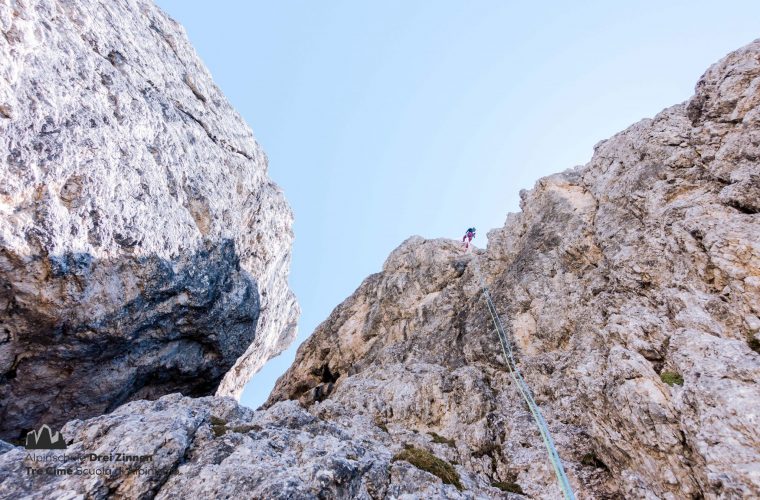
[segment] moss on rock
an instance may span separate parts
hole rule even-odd
[[[459,474],[451,464],[437,457],[428,451],[408,445],[404,449],[393,457],[392,461],[396,461],[403,460],[420,469],[430,473],[440,478],[444,484],[451,484],[461,491],[463,488],[461,484]]]
[[[452,439],[448,439],[434,432],[427,432],[429,433],[427,434],[431,436],[433,442],[439,444],[445,444],[451,447],[455,447],[455,441]]]
[[[503,491],[520,494],[524,494],[524,492],[519,484],[515,482],[510,482],[507,481],[503,482],[495,482],[491,483],[491,486],[495,487]]]
[[[671,371],[663,371],[660,375],[661,380],[665,383],[671,386],[676,385],[683,385],[684,381],[683,377],[679,374],[675,372]]]

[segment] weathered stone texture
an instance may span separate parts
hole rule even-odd
[[[532,191],[522,193],[522,213],[509,215],[503,228],[490,231],[488,249],[476,251],[486,280],[516,346],[518,362],[544,411],[579,498],[603,498],[613,495],[636,498],[747,498],[760,496],[760,346],[760,217],[757,204],[760,175],[760,40],[732,53],[709,69],[697,85],[696,96],[599,143],[589,164],[540,180]],[[269,402],[296,398],[317,414],[326,403],[334,414],[359,414],[382,420],[389,429],[399,429],[395,442],[407,440],[407,431],[434,432],[456,442],[450,457],[469,471],[497,481],[516,481],[528,495],[557,499],[559,493],[541,441],[502,364],[497,339],[480,295],[473,257],[462,255],[457,243],[415,237],[392,253],[380,274],[369,277],[300,348],[293,366],[279,381]]]
[[[154,402],[134,401],[107,415],[69,422],[62,430],[72,452],[125,449],[156,456],[156,475],[131,475],[126,478],[41,476],[32,479],[23,475],[23,450],[0,444],[0,495],[123,497],[386,498],[511,498],[522,493],[532,498],[561,498],[536,426],[510,379],[481,292],[477,267],[489,287],[515,346],[517,362],[543,411],[578,498],[760,498],[760,337],[760,220],[757,197],[760,174],[760,40],[715,63],[698,83],[695,96],[598,144],[589,164],[539,180],[533,190],[522,193],[522,213],[508,215],[505,227],[490,231],[488,249],[465,253],[458,242],[411,237],[391,254],[380,272],[367,278],[300,347],[295,363],[279,381],[264,410],[253,412],[222,398],[191,399],[172,394]],[[462,490],[396,455],[408,446],[449,463],[459,478]],[[75,254],[65,260],[69,269],[80,269]],[[231,291],[245,282],[232,280]]]
[[[132,399],[153,398],[171,392],[238,395],[254,371],[293,340],[298,309],[287,283],[292,237],[292,214],[279,188],[267,177],[267,159],[248,127],[217,88],[178,24],[147,1],[34,1],[0,2],[0,185],[0,437],[17,438],[41,422],[58,425],[72,418],[98,415]]]

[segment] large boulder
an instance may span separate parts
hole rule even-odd
[[[0,185],[0,438],[19,439],[31,428],[104,413],[129,400],[158,397],[168,393],[238,395],[252,374],[294,339],[298,309],[287,283],[292,237],[292,213],[279,188],[267,177],[267,158],[241,117],[233,110],[190,45],[182,28],[149,1],[75,1],[32,0],[0,3],[0,172],[3,181]]]

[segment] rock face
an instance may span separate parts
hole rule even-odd
[[[760,498],[760,236],[760,40],[725,57],[705,73],[689,101],[666,110],[597,145],[590,164],[540,180],[532,191],[522,193],[522,213],[509,215],[504,228],[489,232],[488,250],[476,252],[482,272],[516,347],[518,363],[544,412],[579,498]],[[334,420],[358,414],[382,421],[398,445],[430,432],[453,441],[451,447],[428,443],[429,449],[488,482],[515,482],[532,497],[559,498],[560,494],[535,427],[501,362],[499,345],[481,295],[473,259],[452,242],[415,237],[394,251],[379,273],[368,278],[301,346],[293,366],[278,382],[269,403],[296,398],[313,413]]]
[[[266,157],[243,120],[230,106],[194,52],[181,27],[148,1],[32,1],[0,4],[0,170],[0,410],[0,438],[17,439],[41,423],[59,425],[72,418],[99,415],[129,400],[158,397],[177,390],[189,395],[238,395],[249,378],[266,360],[283,350],[294,338],[298,308],[287,284],[292,236],[292,214],[279,188],[268,179]]]
[[[135,401],[122,406],[112,413],[87,420],[69,422],[60,432],[70,440],[67,450],[31,453],[20,447],[0,449],[0,498],[160,498],[261,498],[284,499],[335,498],[353,499],[388,498],[479,498],[499,495],[500,490],[490,487],[482,488],[465,474],[461,477],[462,492],[404,461],[394,460],[392,450],[398,447],[391,436],[366,416],[356,415],[333,421],[316,417],[293,401],[279,403],[268,410],[255,412],[239,406],[230,398],[209,397],[194,399],[175,394],[153,401]],[[72,472],[54,474],[43,470],[52,465],[53,470]],[[56,461],[41,462],[42,457],[57,457]],[[27,468],[44,472],[29,475]],[[139,458],[124,462],[126,456]]]
[[[410,238],[391,254],[380,273],[371,276],[302,344],[293,367],[280,379],[264,410],[251,412],[222,397],[195,399],[174,395],[128,403],[110,414],[69,422],[62,430],[69,456],[48,472],[31,474],[26,470],[44,468],[22,449],[0,443],[0,496],[64,497],[355,498],[557,498],[561,497],[536,428],[510,379],[480,290],[480,277],[488,286],[514,344],[517,362],[542,409],[578,498],[760,498],[760,436],[758,424],[760,365],[760,217],[757,212],[760,147],[760,45],[758,41],[727,56],[704,74],[694,97],[599,144],[590,164],[540,180],[534,190],[523,194],[522,213],[509,215],[504,228],[490,231],[488,249],[465,254],[457,241]],[[76,473],[76,467],[93,468],[114,452],[138,457],[119,473]]]

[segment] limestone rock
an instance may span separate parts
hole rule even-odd
[[[560,493],[532,418],[511,383],[481,294],[480,277],[488,285],[513,343],[518,364],[546,418],[578,498],[760,498],[760,433],[756,417],[760,402],[760,220],[757,211],[760,147],[760,40],[729,55],[708,70],[698,84],[695,96],[598,144],[589,164],[539,180],[534,190],[522,193],[522,213],[509,215],[503,228],[490,231],[488,249],[465,254],[458,242],[411,237],[390,255],[381,272],[367,278],[300,347],[295,363],[279,381],[264,409],[253,412],[227,398],[170,396],[125,404],[109,414],[69,422],[60,430],[68,444],[62,468],[92,467],[93,458],[120,452],[151,460],[130,464],[118,474],[28,473],[26,467],[40,469],[22,448],[0,443],[0,496],[41,498],[174,497],[337,498],[560,498]],[[234,267],[231,246],[245,270],[237,239],[230,244],[196,248],[213,269]],[[199,266],[188,256],[163,283],[172,283]],[[221,291],[237,297],[247,275],[224,272],[232,283]],[[82,265],[75,255],[62,260],[75,276]],[[121,51],[111,58],[116,66],[133,57]],[[209,93],[193,79],[188,92]],[[14,117],[16,101],[0,109]],[[71,282],[67,293],[81,293]]]
[[[522,193],[522,213],[509,215],[503,228],[490,231],[488,249],[465,255],[457,242],[412,237],[390,255],[381,272],[366,279],[356,292],[339,306],[300,348],[294,364],[279,381],[268,403],[296,398],[313,413],[336,419],[359,415],[380,421],[390,429],[395,444],[403,444],[408,432],[432,433],[452,442],[446,457],[483,482],[515,482],[532,498],[561,497],[536,428],[505,370],[496,336],[480,293],[476,258],[516,348],[518,363],[547,419],[578,498],[760,498],[760,358],[757,335],[760,313],[760,221],[757,204],[760,174],[760,40],[725,57],[704,74],[692,99],[640,122],[597,146],[589,164],[539,180],[533,191]]]
[[[325,498],[365,499],[386,497],[471,499],[500,495],[500,490],[479,483],[461,468],[464,491],[442,483],[437,477],[402,461],[393,461],[394,453],[401,450],[388,434],[368,418],[356,415],[336,421],[322,419],[308,412],[292,401],[279,403],[267,410],[255,412],[237,405],[231,398],[209,397],[195,399],[173,394],[154,401],[138,401],[125,404],[112,413],[87,420],[69,422],[61,431],[68,443],[67,450],[31,453],[20,447],[0,449],[0,498],[56,498],[257,498],[288,499]],[[118,460],[127,457],[136,457],[130,461]],[[417,436],[419,442],[430,438]],[[30,474],[26,468],[41,472]]]
[[[247,125],[228,103],[190,45],[182,28],[147,0],[121,2],[32,0],[23,2],[0,2],[0,169],[0,429],[0,438],[16,439],[41,423],[54,424],[108,412],[127,400],[158,397],[177,390],[189,395],[238,394],[254,371],[293,341],[298,309],[287,282],[292,236],[292,214],[280,190],[267,176],[267,159]]]

